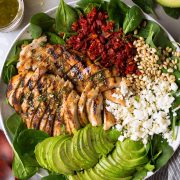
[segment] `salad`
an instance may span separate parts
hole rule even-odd
[[[26,39],[16,42],[3,69],[3,79],[7,85],[7,101],[16,112],[6,120],[7,127],[13,138],[14,159],[12,166],[14,174],[18,179],[28,179],[41,169],[46,169],[50,175],[41,179],[50,179],[89,180],[93,179],[104,180],[129,179],[138,180],[144,179],[149,172],[153,173],[167,163],[174,151],[171,145],[176,140],[177,130],[176,126],[179,125],[179,102],[180,54],[177,50],[176,43],[170,41],[165,31],[155,22],[146,19],[138,6],[129,7],[120,0],[112,0],[108,2],[100,0],[80,0],[73,8],[61,0],[54,19],[44,13],[35,14],[30,21],[30,32],[33,39]]]

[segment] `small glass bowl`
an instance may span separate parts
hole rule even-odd
[[[24,1],[22,0],[18,0],[19,6],[17,14],[13,20],[7,25],[3,27],[0,28],[0,32],[9,32],[14,30],[21,24],[24,14]]]

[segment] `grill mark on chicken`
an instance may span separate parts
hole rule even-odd
[[[72,90],[68,97],[66,102],[65,104],[64,113],[64,117],[65,125],[67,126],[69,125],[70,132],[67,133],[71,134],[76,130],[80,128],[80,124],[79,124],[77,108],[78,102],[80,97],[79,96],[76,92],[77,91]]]
[[[35,115],[40,108],[40,103],[39,98],[42,92],[46,91],[46,76],[43,76],[37,83],[37,84],[31,92],[31,90],[27,88],[27,93],[31,94],[29,95],[28,95],[24,102],[24,105],[25,103],[27,109],[23,109],[23,113],[27,114],[28,115],[24,115],[25,120],[27,124],[28,129],[29,128],[32,128],[32,120]],[[43,89],[39,89],[39,86],[41,82],[41,86],[43,86]]]
[[[54,136],[61,135],[59,134],[64,133],[64,106],[66,105],[64,105],[67,99],[67,97],[70,92],[73,88],[72,82],[71,84],[69,81],[66,81],[60,90],[60,92],[58,94],[59,104],[56,110],[55,121],[54,120],[53,134]]]
[[[89,121],[87,117],[86,106],[87,97],[87,93],[90,91],[93,86],[92,82],[88,82],[88,83],[81,95],[78,103],[78,113],[81,126],[86,126],[84,125],[88,124]]]
[[[97,86],[96,88],[91,90],[87,95],[86,110],[87,110],[88,118],[92,125],[93,126],[100,126],[102,123],[102,116],[101,114],[103,102],[103,98],[101,93],[99,93],[99,89]]]

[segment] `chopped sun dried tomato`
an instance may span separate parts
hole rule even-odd
[[[136,63],[133,58],[136,52],[135,48],[133,45],[133,37],[130,35],[125,36],[121,28],[117,31],[115,31],[115,25],[113,21],[108,21],[108,14],[103,11],[99,11],[94,7],[91,12],[88,13],[86,17],[82,15],[78,21],[72,24],[72,30],[76,31],[77,35],[72,36],[66,41],[73,49],[78,50],[89,57],[93,61],[100,59],[99,62],[102,66],[109,67],[116,65],[117,70],[123,75],[127,74],[138,73]]]

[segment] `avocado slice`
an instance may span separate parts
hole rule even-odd
[[[120,148],[117,145],[116,148],[113,152],[112,155],[113,160],[120,163],[118,163],[118,167],[120,164],[120,167],[124,167],[122,168],[128,170],[132,170],[134,169],[138,166],[139,166],[148,162],[148,160],[147,155],[134,159],[130,160],[124,158],[123,153],[122,153]]]
[[[98,161],[98,157],[95,159],[90,148],[91,144],[88,143],[88,147],[85,143],[86,139],[84,141],[84,139],[86,135],[83,133],[89,133],[88,135],[91,136],[91,134],[89,132],[85,132],[85,129],[83,129],[80,133],[80,138],[79,145],[82,153],[84,157],[89,163],[89,168],[93,167],[97,162]],[[96,155],[96,151],[94,149],[94,155]]]
[[[47,165],[44,161],[42,157],[42,153],[44,145],[43,144],[44,140],[43,142],[37,144],[35,148],[35,151],[34,151],[37,162],[44,168],[47,168]]]
[[[178,0],[156,0],[157,2],[163,6],[173,8],[179,8],[180,6],[180,1]]]
[[[91,169],[90,174],[93,178],[91,179],[95,179],[95,178],[99,180],[129,180],[133,178],[130,176],[123,178],[118,178],[120,177],[116,178],[117,177],[111,177],[109,176],[107,171],[99,167],[99,164],[97,168],[97,165],[96,167]]]
[[[107,171],[111,177],[120,177],[118,178],[126,177],[130,175],[131,175],[131,171],[130,173],[125,169],[118,167],[117,166],[118,163],[114,161],[112,159],[111,157],[110,159],[110,154],[107,158],[103,158],[99,161],[99,165]],[[114,162],[112,164],[112,160]]]
[[[90,164],[84,156],[82,152],[82,149],[80,147],[80,142],[84,140],[82,139],[80,139],[80,134],[83,129],[80,129],[82,130],[78,130],[77,133],[76,131],[72,139],[71,150],[71,154],[73,155],[72,158],[73,156],[73,161],[75,161],[75,163],[81,168],[79,169],[77,170],[86,169],[87,169],[91,167]]]
[[[102,128],[101,129],[101,138],[104,142],[104,148],[108,149],[107,150],[107,153],[105,154],[107,154],[113,149],[115,145],[114,146],[114,142],[110,141],[109,141],[108,137],[108,133]]]
[[[72,157],[73,155],[71,153],[71,143],[72,139],[67,139],[69,140],[65,141],[65,143],[64,147],[65,145],[64,149],[65,147],[65,152],[68,162],[69,167],[73,170],[79,170],[80,168],[76,162],[75,164],[75,160],[74,162]]]
[[[41,155],[42,161],[45,165],[46,163],[46,168],[52,171],[54,171],[54,170],[50,165],[48,160],[49,154],[49,150],[52,144],[54,139],[57,139],[57,137],[51,137],[46,139],[42,142],[42,146]]]
[[[98,155],[95,150],[93,145],[92,144],[92,138],[91,131],[91,127],[92,126],[88,125],[84,128],[83,127],[82,133],[82,137],[83,145],[84,145],[82,149],[87,155],[93,164],[91,167],[97,163],[98,161]]]
[[[106,155],[106,151],[103,147],[104,145],[102,141],[100,136],[100,132],[102,127],[93,127],[91,128],[92,140],[92,144],[97,154],[98,152],[100,158],[102,155]]]
[[[112,169],[116,169],[116,172],[119,173],[119,177],[126,177],[133,174],[135,171],[135,169],[133,168],[123,168],[125,167],[121,166],[121,162],[119,161],[115,161],[118,159],[113,159],[112,155],[109,155],[107,158],[109,162],[114,168]]]
[[[67,158],[65,157],[64,157],[64,153],[61,153],[63,148],[62,144],[64,144],[62,143],[70,138],[70,136],[68,135],[62,135],[60,136],[58,137],[60,138],[55,139],[51,146],[49,150],[49,157],[48,159],[49,163],[54,170],[55,172],[65,174],[73,174],[73,171],[67,166],[66,165],[64,162],[64,158]]]

